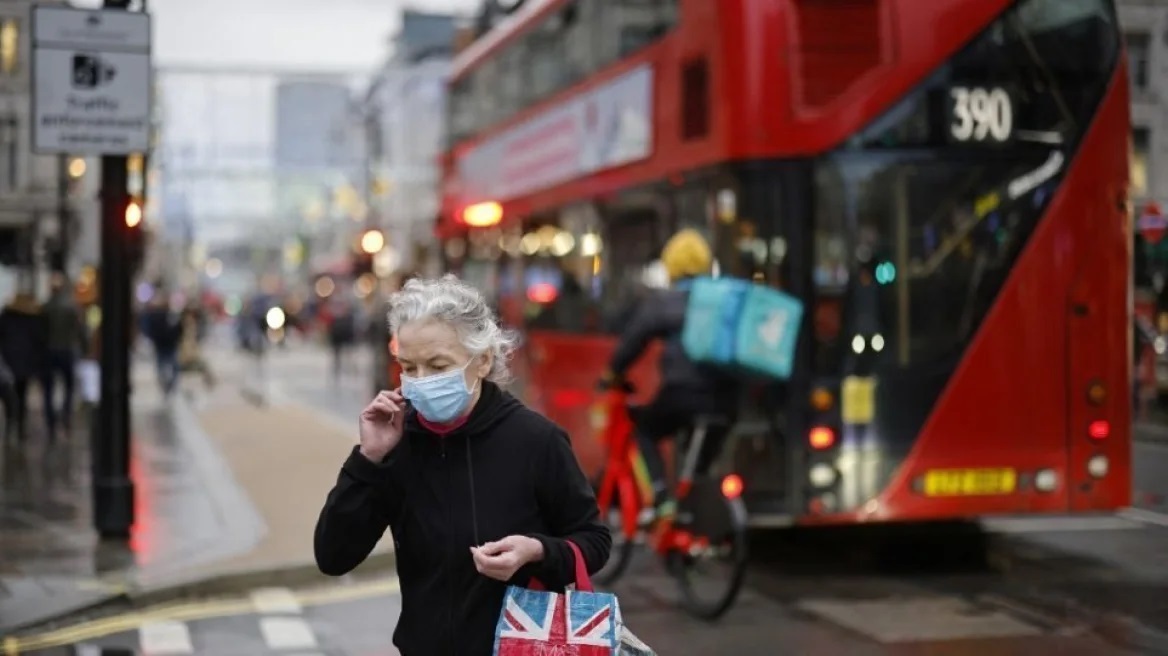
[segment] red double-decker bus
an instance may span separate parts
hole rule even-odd
[[[995,514],[1109,511],[1129,504],[1132,347],[1130,277],[1132,230],[1128,205],[1129,105],[1126,63],[1111,0],[530,0],[456,58],[450,89],[451,146],[446,156],[440,226],[449,268],[494,293],[506,318],[527,327],[528,398],[571,431],[585,467],[599,464],[593,389],[664,240],[681,227],[695,227],[710,237],[720,272],[783,288],[808,304],[794,375],[787,385],[748,397],[728,461],[745,478],[745,499],[757,523],[834,523],[964,518]],[[645,397],[653,392],[653,364],[648,357],[632,375]]]

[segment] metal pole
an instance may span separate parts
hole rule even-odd
[[[126,209],[129,203],[127,157],[106,155],[101,160],[101,263],[100,288],[102,315],[100,330],[101,393],[98,417],[93,436],[93,499],[94,527],[103,539],[128,539],[134,520],[134,484],[130,478],[129,349],[132,332],[130,323],[131,275],[127,244]],[[115,0],[105,0],[106,8],[127,8]]]
[[[101,168],[101,294],[102,316],[100,332],[101,364],[101,396],[95,437],[94,520],[94,526],[103,538],[127,538],[134,520],[133,505],[134,486],[129,476],[130,436],[129,393],[129,360],[131,274],[126,249],[125,211],[128,204],[126,158],[122,156],[104,156]]]
[[[71,242],[74,236],[71,215],[68,205],[69,179],[70,180],[68,157],[62,153],[58,158],[57,166],[58,172],[57,201],[58,228],[57,239],[57,251],[54,256],[52,269],[56,269],[62,272],[69,272],[69,259],[71,248]]]

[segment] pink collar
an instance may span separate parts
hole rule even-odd
[[[417,419],[420,425],[439,436],[442,437],[456,430],[466,424],[469,418],[470,412],[450,422],[442,423],[427,421],[419,412]]]

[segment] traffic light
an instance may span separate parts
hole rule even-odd
[[[132,271],[136,272],[142,265],[145,253],[145,244],[143,220],[143,210],[140,198],[130,197],[123,214],[126,233],[126,256]]]
[[[124,213],[126,228],[135,229],[140,229],[142,218],[142,207],[140,202],[135,198],[131,198]]]

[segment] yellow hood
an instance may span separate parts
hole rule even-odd
[[[679,232],[671,238],[663,249],[661,259],[672,281],[687,277],[708,274],[711,269],[713,257],[709,244],[696,230],[686,229]]]

